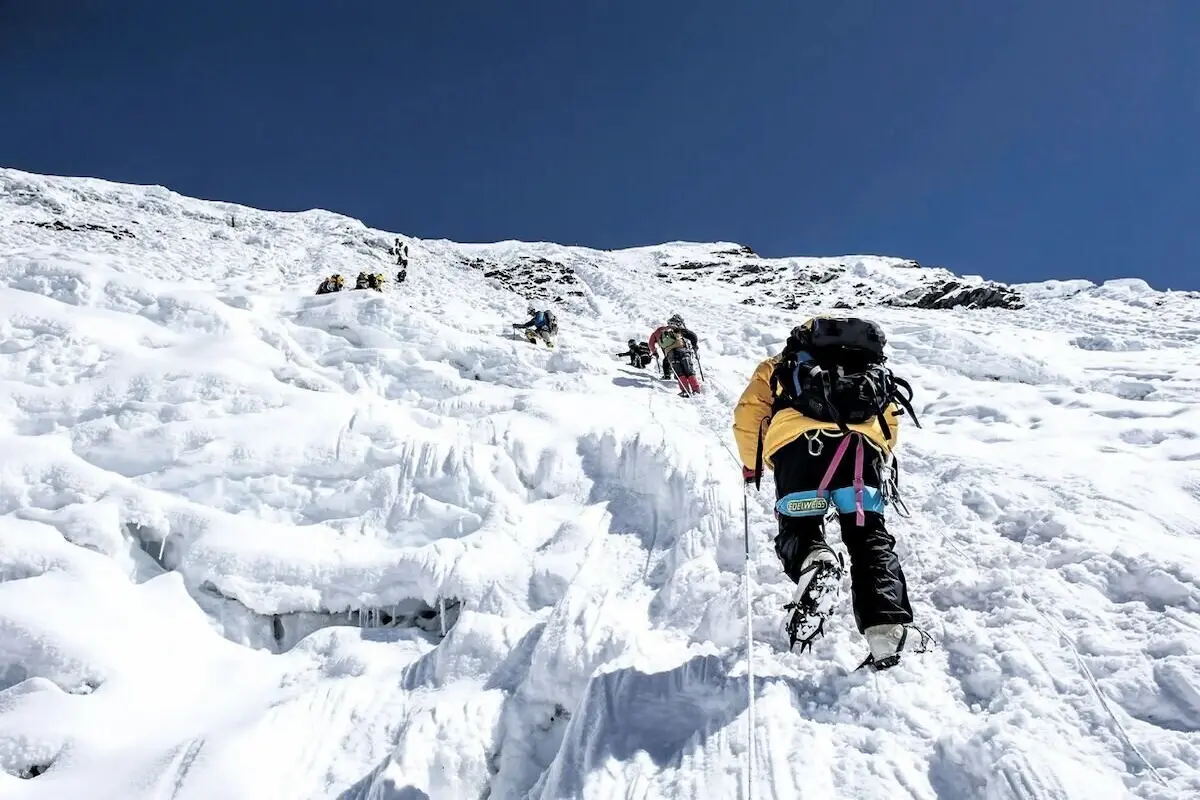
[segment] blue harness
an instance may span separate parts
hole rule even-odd
[[[792,517],[824,516],[832,503],[840,514],[856,513],[856,525],[865,525],[865,512],[883,513],[885,505],[883,495],[879,488],[865,486],[863,478],[864,446],[861,433],[853,432],[844,436],[817,490],[789,493],[778,500],[775,507],[779,514]],[[830,490],[830,484],[839,464],[849,448],[852,439],[856,440],[855,465],[853,483],[850,487],[842,487]]]

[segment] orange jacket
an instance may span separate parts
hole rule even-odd
[[[770,384],[770,377],[781,357],[775,356],[760,363],[734,409],[733,433],[743,465],[754,468],[760,433],[766,427],[763,437],[763,457],[765,466],[773,468],[772,456],[781,448],[813,430],[826,430],[837,432],[840,428],[834,423],[814,420],[790,408],[782,409],[772,417],[771,410],[774,399]],[[877,418],[868,422],[849,425],[850,429],[864,434],[888,454],[897,443],[899,426],[899,407],[893,403],[884,412],[891,436],[885,436]]]

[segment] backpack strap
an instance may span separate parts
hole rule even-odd
[[[914,425],[919,428],[922,427],[914,409],[911,404],[913,396],[913,390],[910,383],[904,379],[893,376],[893,381],[898,389],[903,391],[894,391],[892,399],[896,401],[908,415],[912,417]],[[907,396],[903,393],[906,392]]]

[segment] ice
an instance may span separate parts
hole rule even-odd
[[[575,798],[1196,798],[1200,788],[1200,297],[1154,291],[1142,281],[1052,281],[1021,286],[1022,311],[893,308],[886,300],[954,275],[887,256],[760,259],[734,243],[678,243],[608,252],[543,243],[466,244],[411,238],[408,283],[377,292],[311,295],[323,274],[392,271],[387,251],[395,235],[325,211],[284,214],[186,198],[168,190],[0,170],[0,691],[0,795],[6,799]],[[749,731],[742,489],[729,431],[731,409],[751,372],[807,314],[856,304],[888,329],[894,369],[912,381],[923,429],[903,428],[900,482],[913,517],[892,520],[918,615],[937,649],[879,675],[849,672],[866,654],[845,602],[810,655],[787,653],[782,608],[792,592],[772,550],[771,481],[749,499],[756,719]],[[611,356],[676,311],[700,334],[706,392],[694,399]],[[554,307],[563,330],[553,351],[511,334],[529,302]]]

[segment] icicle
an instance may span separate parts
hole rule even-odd
[[[439,597],[439,618],[441,634],[443,639],[447,634],[445,616],[445,602],[443,597]]]
[[[163,561],[165,552],[165,545],[168,537],[164,537],[160,543],[160,549],[158,557],[158,560],[161,566]]]

